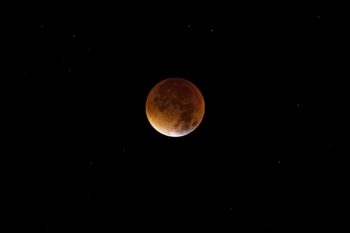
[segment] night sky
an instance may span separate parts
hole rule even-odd
[[[41,232],[114,232],[135,231],[184,232],[188,230],[195,232],[311,232],[349,232],[349,200],[350,150],[348,130],[349,122],[350,87],[348,19],[345,15],[330,16],[317,9],[290,13],[280,10],[264,9],[259,6],[228,6],[209,5],[187,6],[174,3],[167,5],[134,4],[86,5],[82,7],[65,6],[59,10],[51,6],[37,14],[23,16],[16,28],[16,46],[12,49],[17,63],[11,73],[15,83],[10,106],[15,116],[12,133],[9,138],[14,140],[10,155],[14,170],[7,175],[16,182],[11,182],[19,213],[25,219],[13,225]],[[146,118],[145,105],[147,94],[156,83],[169,77],[181,77],[193,82],[202,92],[206,105],[205,116],[200,126],[186,137],[174,138],[163,136],[153,129]]]

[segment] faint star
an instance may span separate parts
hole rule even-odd
[[[187,26],[187,28],[191,28],[192,27],[189,23]]]
[[[68,72],[71,72],[71,68],[68,68]]]
[[[319,16],[318,14],[317,19],[320,19],[320,15]]]
[[[126,149],[124,148],[123,147],[122,152],[126,152]]]
[[[210,32],[213,33],[214,31],[214,29],[210,29]]]
[[[41,23],[40,28],[43,29],[44,27],[43,23],[42,25]]]
[[[299,111],[302,111],[301,105],[299,104],[295,105],[297,106],[297,110]]]
[[[92,165],[93,165],[93,161],[90,161],[89,164]]]
[[[280,160],[276,162],[279,164],[282,162]]]
[[[77,35],[73,34],[73,38],[76,38],[76,36]]]

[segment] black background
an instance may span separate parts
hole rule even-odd
[[[14,114],[10,140],[14,142],[9,154],[14,168],[6,175],[11,185],[18,209],[14,209],[14,215],[21,214],[26,221],[19,221],[14,225],[34,228],[39,232],[75,230],[92,232],[134,230],[157,230],[162,231],[191,229],[215,232],[314,232],[326,229],[330,232],[346,232],[348,207],[349,151],[348,125],[349,111],[349,37],[346,30],[349,25],[345,14],[328,15],[316,7],[309,10],[287,12],[288,7],[253,6],[200,4],[191,6],[186,4],[90,5],[40,6],[37,14],[23,14],[16,29],[16,38],[13,52],[16,64],[12,72],[16,84],[10,99],[11,110]],[[161,135],[150,126],[145,115],[145,102],[148,92],[158,81],[170,77],[187,78],[199,87],[206,101],[206,114],[199,128],[186,137],[172,138]]]

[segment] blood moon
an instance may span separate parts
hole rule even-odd
[[[159,82],[159,83],[154,86],[148,95],[146,102],[146,115],[152,127],[160,133],[167,136],[174,137],[179,137],[187,135],[196,129],[199,125],[204,117],[205,107],[204,99],[199,89],[191,82],[181,78],[169,78]]]

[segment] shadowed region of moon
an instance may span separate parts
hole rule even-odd
[[[193,83],[181,78],[170,78],[162,81],[155,85],[148,95],[146,103],[146,115],[152,127],[162,134],[173,137],[179,137],[184,136],[190,133],[198,127],[202,120],[204,115],[205,107],[204,99],[200,91]]]

